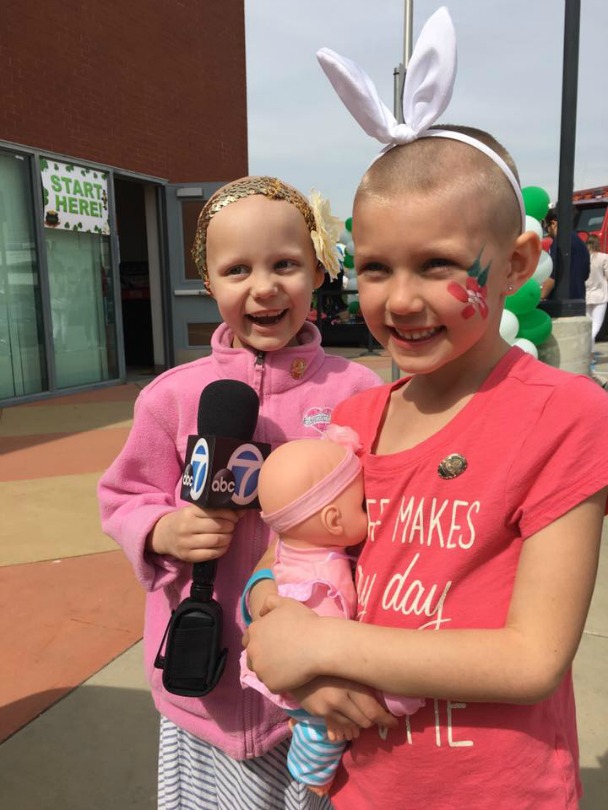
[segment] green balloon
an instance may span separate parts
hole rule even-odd
[[[540,300],[541,288],[536,279],[530,278],[514,293],[506,297],[505,302],[505,308],[517,315],[518,317],[535,309]]]
[[[544,310],[536,309],[519,316],[519,329],[517,337],[525,338],[529,340],[537,346],[546,341],[550,335],[552,330],[552,321],[550,316]]]
[[[347,231],[352,232],[352,217],[350,217],[345,220],[345,227]]]
[[[549,208],[550,202],[549,194],[542,188],[534,186],[528,186],[521,189],[524,202],[525,212],[527,215],[541,221],[546,217]]]
[[[358,299],[354,299],[348,303],[347,309],[349,314],[356,315],[360,313],[360,305]]]
[[[354,268],[354,258],[350,253],[346,252],[345,251],[343,262],[344,266],[348,269],[350,269]]]

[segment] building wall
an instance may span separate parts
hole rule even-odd
[[[244,0],[70,0],[2,0],[0,7],[0,74],[2,78],[2,102],[0,106],[0,139],[154,176],[174,182],[227,180],[247,173],[247,141]]]

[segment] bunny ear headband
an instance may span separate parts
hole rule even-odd
[[[525,230],[525,207],[519,183],[506,162],[493,150],[481,141],[459,132],[431,128],[447,107],[451,98],[456,75],[456,41],[454,27],[447,8],[441,7],[426,22],[415,45],[406,73],[403,96],[404,123],[398,123],[394,115],[381,100],[371,79],[356,63],[327,48],[321,48],[317,53],[318,61],[344,104],[366,133],[387,146],[382,153],[397,145],[406,144],[419,138],[440,137],[464,142],[484,153],[502,170],[514,190],[519,205],[523,230]]]

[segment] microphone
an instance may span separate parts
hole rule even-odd
[[[259,398],[254,389],[241,381],[224,379],[210,383],[202,392],[199,403],[197,422],[198,435],[189,436],[186,455],[187,462],[182,479],[181,499],[206,508],[260,508],[257,496],[257,486],[260,467],[270,451],[270,445],[251,441],[257,422],[259,407]]]
[[[186,455],[187,462],[182,479],[181,499],[206,508],[260,508],[257,492],[260,467],[270,451],[270,445],[251,441],[257,422],[259,410],[259,397],[253,388],[239,380],[222,379],[213,382],[203,389],[199,402],[197,417],[197,435],[189,436]],[[211,599],[217,560],[193,564],[192,598]]]
[[[263,462],[270,452],[270,444],[251,441],[257,423],[259,404],[258,395],[251,387],[240,381],[226,379],[210,383],[201,393],[197,417],[197,435],[189,436],[180,497],[185,501],[207,508],[259,508],[257,493],[259,472]],[[172,614],[166,629],[155,660],[155,667],[163,670],[163,685],[170,693],[191,697],[201,697],[209,693],[217,684],[224,670],[228,651],[221,644],[223,616],[221,605],[212,598],[217,560],[193,564],[193,579],[189,597],[183,600]]]

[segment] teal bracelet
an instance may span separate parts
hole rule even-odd
[[[248,597],[251,590],[256,583],[262,580],[274,580],[275,578],[273,571],[269,568],[265,568],[254,572],[247,582],[241,597],[241,615],[246,626],[252,623],[252,619],[248,607]]]

